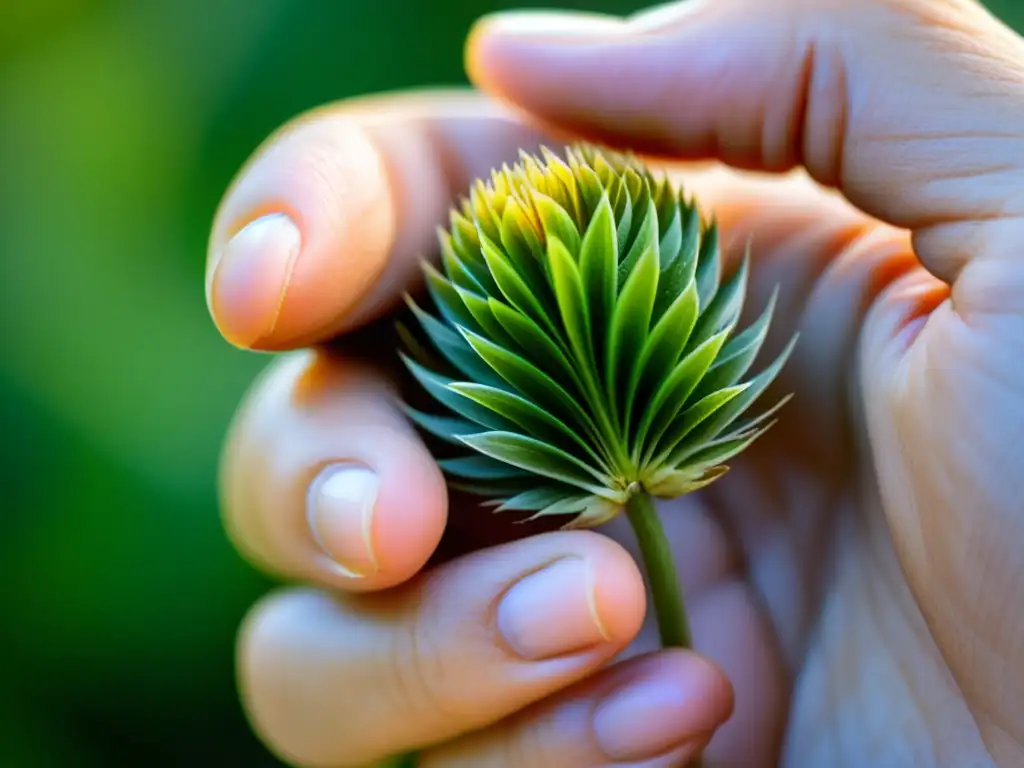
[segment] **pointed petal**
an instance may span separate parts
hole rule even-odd
[[[523,358],[478,335],[465,330],[464,334],[470,345],[503,379],[526,398],[563,416],[569,425],[584,429],[600,445],[598,433],[592,419],[569,393],[555,381]]]
[[[578,487],[588,492],[597,494],[612,484],[610,479],[569,454],[543,442],[511,432],[488,432],[462,438],[465,444],[489,457],[530,472]]]
[[[481,282],[474,271],[468,268],[456,252],[453,245],[453,240],[450,234],[438,229],[438,240],[441,252],[441,261],[444,272],[448,279],[454,284],[471,291],[486,292],[485,286],[489,281]]]
[[[630,249],[618,266],[618,282],[624,285],[638,263],[652,249],[658,257],[658,266],[660,272],[660,263],[657,210],[652,201],[647,201],[645,208],[636,207],[637,212],[643,211],[644,215]]]
[[[550,197],[534,190],[532,195],[546,235],[548,239],[553,237],[559,239],[574,258],[579,253],[580,241],[580,233],[565,209]]]
[[[720,280],[720,234],[718,225],[716,221],[712,221],[705,233],[700,246],[695,278],[698,283],[699,305],[703,308],[709,305],[717,292]]]
[[[510,199],[506,202],[506,207],[502,217],[500,242],[505,251],[514,262],[519,264],[540,258],[543,252],[543,248],[532,227],[528,218],[514,199]]]
[[[592,217],[594,216],[602,198],[607,196],[604,189],[604,186],[596,173],[590,168],[586,166],[579,166],[577,171],[579,179],[580,189],[585,204]]]
[[[452,325],[461,325],[477,333],[483,334],[510,348],[515,348],[515,342],[494,315],[488,299],[460,288],[455,288],[458,297],[470,318],[471,322],[453,322]]]
[[[652,463],[656,465],[664,463],[674,465],[680,463],[675,458],[675,451],[697,428],[715,414],[721,412],[726,405],[740,397],[749,387],[749,383],[726,388],[711,393],[687,408],[672,420],[657,441],[650,446],[650,453],[658,456]],[[700,446],[699,442],[690,440],[688,444]]]
[[[664,381],[679,360],[697,320],[698,313],[696,284],[691,282],[690,287],[680,295],[657,323],[648,337],[633,369],[626,395],[626,412],[624,420],[627,426],[632,425],[633,404],[639,401],[641,405],[649,400],[659,382]]]
[[[666,499],[673,499],[695,491],[707,486],[726,473],[729,468],[723,465],[719,465],[701,470],[681,470],[669,473],[648,487],[648,492],[656,497]]]
[[[415,378],[433,398],[457,414],[489,429],[500,430],[517,429],[514,423],[450,389],[451,380],[431,372],[405,355],[400,355],[402,360]]]
[[[576,487],[560,484],[553,484],[527,490],[503,501],[496,508],[496,512],[511,511],[538,511],[569,498],[578,498],[582,495]]]
[[[774,380],[791,354],[797,340],[795,336],[772,364],[750,381],[743,385],[742,393],[717,410],[712,417],[706,420],[686,436],[685,444],[698,445],[711,441],[731,425],[746,411]]]
[[[501,293],[510,304],[536,320],[543,325],[547,326],[549,322],[544,308],[536,294],[524,280],[505,254],[492,242],[486,240],[481,243],[481,250],[491,274],[498,286]]]
[[[669,427],[690,396],[713,361],[725,340],[727,333],[723,331],[707,341],[682,359],[662,383],[649,403],[640,423],[635,440],[634,455],[638,456],[644,452],[648,459],[653,454],[656,445],[661,436]]]
[[[459,437],[480,432],[480,425],[465,419],[429,414],[406,406],[402,409],[414,424],[430,434],[449,443],[462,446],[463,444]]]
[[[621,512],[624,504],[601,497],[595,496],[589,498],[588,502],[572,521],[563,526],[563,530],[570,530],[594,528],[609,522]]]
[[[608,469],[604,461],[577,432],[571,429],[554,415],[517,394],[477,384],[456,382],[449,385],[450,388],[520,426],[529,435],[567,451],[583,451],[600,471],[607,473]]]
[[[423,310],[408,294],[405,300],[425,332],[439,352],[466,377],[500,386],[500,379],[460,335]]]
[[[692,492],[706,486],[715,479],[725,474],[729,467],[720,466],[705,470],[695,470],[687,468],[668,472],[649,484],[646,489],[655,497],[666,499],[673,499]]]
[[[733,327],[739,319],[746,293],[750,262],[749,248],[743,258],[737,271],[718,291],[711,303],[701,313],[689,343],[693,347],[727,327]]]
[[[648,333],[658,279],[658,254],[655,246],[647,248],[628,277],[616,302],[612,317],[606,361],[605,376],[606,390],[617,413],[622,413],[624,409],[624,392],[635,357],[642,349]]]
[[[478,332],[481,328],[473,315],[467,308],[459,293],[461,289],[454,285],[438,270],[428,262],[424,262],[422,267],[424,274],[426,286],[433,301],[444,318],[452,325],[463,325]]]
[[[701,238],[699,213],[696,208],[686,209],[683,224],[682,241],[677,255],[664,270],[659,278],[659,288],[653,317],[659,318],[676,299],[695,279]],[[698,300],[698,307],[704,306]]]
[[[591,343],[591,330],[586,298],[581,274],[574,258],[558,237],[551,235],[548,242],[548,256],[555,294],[563,326],[570,345],[578,361],[589,369],[593,368],[593,351]]]
[[[438,356],[421,342],[407,325],[399,320],[395,324],[396,333],[402,345],[410,357],[421,365],[434,370],[443,370],[451,367],[447,360]]]
[[[683,240],[682,212],[678,206],[673,205],[665,210],[659,209],[659,223],[663,231],[659,241],[660,267],[664,270],[676,260],[679,255]]]
[[[778,287],[773,292],[765,309],[756,321],[731,339],[722,350],[715,362],[708,371],[695,394],[696,398],[718,389],[735,384],[746,374],[760,351],[767,334],[777,301]]]
[[[585,391],[574,368],[562,348],[532,319],[493,298],[489,300],[490,307],[496,319],[514,340],[524,351],[528,350],[532,360],[539,369],[580,396],[585,398]]]
[[[614,216],[608,196],[599,189],[601,197],[582,240],[580,258],[580,272],[586,293],[594,342],[597,349],[596,359],[600,359],[606,344],[605,334],[612,314],[618,289],[617,278],[617,266],[618,256]]]
[[[509,464],[481,455],[472,455],[451,459],[442,459],[437,462],[439,467],[447,474],[468,480],[478,480],[482,481],[511,479],[518,478],[527,479],[531,477],[531,473]]]

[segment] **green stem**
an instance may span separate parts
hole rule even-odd
[[[652,498],[647,492],[641,492],[632,496],[627,503],[625,510],[637,540],[651,591],[661,644],[663,648],[679,647],[688,649],[692,647],[692,639],[681,586],[676,570],[670,547]],[[698,768],[704,764],[698,755],[691,761],[691,765]]]
[[[626,505],[626,513],[635,534],[646,570],[653,599],[662,647],[693,647],[680,581],[677,575],[671,551],[651,496],[644,492],[633,495]]]

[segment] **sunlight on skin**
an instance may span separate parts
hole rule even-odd
[[[707,759],[773,766],[780,752],[791,765],[1020,763],[1024,682],[1010,665],[1022,619],[1006,607],[1020,585],[1021,522],[1012,483],[1020,473],[1011,437],[1024,423],[1014,348],[1020,344],[1020,294],[1000,285],[1020,286],[1021,211],[1013,208],[1024,174],[1024,137],[1016,132],[1024,89],[1024,45],[972,3],[880,0],[865,4],[788,0],[782,8],[733,1],[668,6],[640,20],[521,14],[488,18],[472,35],[467,56],[471,75],[482,89],[527,112],[561,137],[574,134],[683,158],[712,158],[778,172],[804,159],[808,172],[773,178],[712,167],[678,168],[685,183],[719,217],[731,252],[753,236],[756,254],[747,311],[756,312],[776,284],[783,290],[765,357],[799,327],[802,341],[776,387],[796,394],[780,422],[705,493],[665,506],[693,616],[698,648],[725,676],[679,678],[719,697],[723,683],[735,693],[706,750]],[[398,424],[387,398],[369,407],[376,371],[299,406],[292,396],[304,365],[345,370],[345,353],[288,366],[287,358],[253,392],[232,436],[224,472],[232,534],[243,551],[259,545],[267,567],[347,593],[332,609],[356,631],[410,632],[392,606],[414,604],[424,585],[448,584],[464,562],[527,563],[533,547],[597,547],[595,537],[540,536],[460,558],[454,556],[517,531],[513,522],[478,515],[453,495],[451,510],[420,444]],[[517,118],[488,105],[474,123],[468,101],[435,94],[378,99],[347,116],[345,104],[318,113],[319,125],[338,125],[340,134],[303,127],[282,135],[266,154],[267,167],[240,180],[245,206],[229,196],[213,240],[215,253],[231,227],[268,194],[253,178],[279,178],[274,194],[293,197],[302,240],[319,243],[302,282],[273,311],[291,319],[259,342],[270,350],[326,339],[371,316],[399,291],[428,228],[408,232],[390,255],[395,271],[379,271],[368,315],[359,302],[366,272],[332,303],[318,305],[317,260],[330,251],[383,264],[398,221],[430,222],[438,203],[406,194],[412,188],[464,190],[470,178],[515,155]],[[311,556],[304,491],[324,462],[357,459],[384,477],[417,468],[376,510],[371,531],[382,569],[355,580]],[[325,169],[347,167],[347,145],[315,136],[351,135],[351,145],[380,154],[360,161],[388,170],[366,187],[389,216],[356,221],[366,240],[337,242],[316,214],[356,195],[342,176],[286,173],[320,156]],[[509,728],[493,725],[424,753],[441,764],[444,754],[512,755],[558,747],[544,720],[587,682],[544,701],[522,700]],[[402,750],[430,731],[453,736],[467,705],[427,675],[443,691],[434,703],[450,720],[390,712],[406,735],[389,737]],[[318,744],[315,759],[342,761],[336,730],[298,738],[291,718],[260,721],[269,743]],[[243,671],[254,691],[292,664],[300,648],[327,641],[314,630]],[[433,631],[400,663],[438,673],[447,644]],[[430,520],[404,559],[388,560],[403,520]],[[388,741],[382,730],[348,733],[348,749],[372,754]],[[585,663],[651,648],[627,632]],[[466,627],[457,601],[429,611],[430,627]],[[215,294],[211,308],[222,324],[248,308]],[[439,538],[445,556],[422,582],[412,578]],[[400,686],[366,698],[384,713]],[[494,635],[486,613],[464,642]],[[409,139],[401,165],[389,161],[403,132]],[[817,184],[836,184],[863,212]],[[272,709],[271,685],[253,706]],[[606,531],[631,547],[617,520]],[[255,631],[243,637],[257,649],[268,639]],[[346,706],[317,696],[316,711]],[[506,683],[519,691],[523,666]],[[992,42],[978,58],[976,37]],[[611,549],[580,556],[610,558]],[[271,621],[273,606],[255,612]]]

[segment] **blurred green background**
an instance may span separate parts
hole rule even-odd
[[[264,136],[295,114],[327,101],[382,90],[464,82],[461,45],[472,21],[482,13],[519,4],[468,0],[0,0],[0,583],[6,596],[0,619],[0,766],[15,768],[81,768],[96,766],[278,766],[248,731],[234,689],[233,649],[236,626],[249,605],[270,586],[230,550],[219,525],[214,482],[221,439],[237,401],[267,358],[235,351],[220,340],[207,316],[202,285],[206,238],[214,208],[234,173]],[[646,4],[624,0],[582,1],[561,6],[626,13]],[[1000,0],[989,7],[1024,27],[1024,2]]]

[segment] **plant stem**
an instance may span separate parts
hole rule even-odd
[[[651,591],[662,648],[679,647],[688,649],[692,647],[692,639],[680,581],[678,577],[673,557],[652,497],[644,491],[632,496],[626,504],[625,510],[637,540]],[[704,764],[699,755],[691,761],[691,765],[698,768]]]
[[[680,583],[669,546],[651,496],[643,491],[631,497],[626,505],[626,514],[631,524],[638,543],[652,593],[656,617],[662,646],[689,648],[693,646]]]

